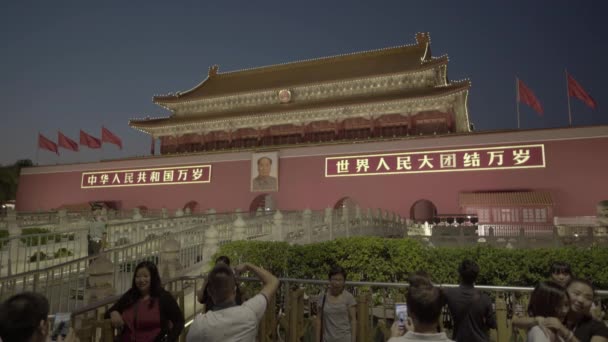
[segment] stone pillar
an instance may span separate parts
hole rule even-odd
[[[137,208],[133,208],[133,220],[141,220],[142,218],[142,216],[140,212],[140,209],[136,207]]]
[[[208,219],[211,223],[215,222],[216,214],[216,210],[213,208],[211,208],[207,210]]]
[[[176,277],[179,276],[179,272],[182,268],[179,259],[180,243],[176,240],[172,238],[162,241],[161,247],[159,265],[159,272],[161,277],[165,282]]]
[[[242,214],[240,213],[240,209],[236,209],[236,218],[234,222],[233,223],[233,228],[232,241],[235,241],[246,240],[247,238],[246,224],[242,217]]]
[[[303,211],[302,216],[302,226],[304,230],[307,237],[307,243],[312,243],[312,211],[308,208]]]
[[[168,218],[168,212],[167,208],[163,207],[161,209],[161,218],[165,219]]]
[[[273,216],[272,237],[274,241],[284,241],[282,224],[283,216],[280,210],[276,210],[274,215]]]
[[[362,217],[361,209],[358,204],[357,206],[356,204],[355,209],[355,220],[356,218],[359,222],[360,221]]]
[[[191,215],[191,211],[190,207],[186,207],[184,213],[185,216],[189,216]]]
[[[87,271],[88,281],[88,287],[85,294],[85,302],[89,304],[102,300],[115,294],[115,290],[113,282],[114,276],[114,264],[109,260],[105,254],[101,254],[99,257],[95,258],[89,266]]]
[[[182,208],[178,208],[175,213],[175,217],[182,217],[184,216],[184,212],[183,212]]]
[[[263,212],[262,208],[260,207],[258,207],[256,211],[256,215],[257,217],[262,216]]]
[[[211,261],[212,256],[217,252],[219,245],[219,234],[217,230],[214,225],[210,225],[205,231],[204,236],[203,255],[203,259],[205,263]]]
[[[107,222],[108,220],[108,211],[106,207],[104,207],[106,206],[102,207],[100,214],[103,219]]]
[[[67,210],[65,209],[60,209],[57,214],[58,216],[59,228],[58,230],[60,231],[64,229],[64,227],[68,222],[67,214]]]
[[[350,228],[349,211],[348,206],[343,206],[342,211],[342,217],[341,219],[344,224],[346,232],[346,237],[350,237]]]

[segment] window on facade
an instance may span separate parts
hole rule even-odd
[[[546,222],[547,220],[546,213],[546,209],[544,208],[539,208],[535,209],[535,222]]]
[[[478,209],[477,212],[478,219],[480,223],[483,223],[490,222],[490,210],[488,209]]]

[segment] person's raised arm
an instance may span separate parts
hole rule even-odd
[[[274,275],[260,267],[254,265],[249,263],[245,263],[234,267],[237,275],[245,271],[250,271],[254,273],[256,277],[260,279],[263,284],[263,289],[259,292],[262,294],[270,301],[276,292],[278,288],[279,284],[279,280]]]

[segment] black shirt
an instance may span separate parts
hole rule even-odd
[[[608,328],[604,322],[596,320],[590,317],[586,316],[573,328],[574,335],[579,341],[584,342],[590,341],[592,337],[597,336],[608,338]]]
[[[496,320],[492,305],[491,299],[484,293],[475,290],[473,286],[460,285],[458,288],[444,288],[443,291],[445,295],[449,309],[453,318],[454,322],[453,340],[460,342],[482,342],[489,341],[489,329],[496,329]]]

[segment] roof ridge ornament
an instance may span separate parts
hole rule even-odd
[[[215,64],[209,67],[208,76],[210,78],[212,78],[218,75],[219,67],[219,65]]]

